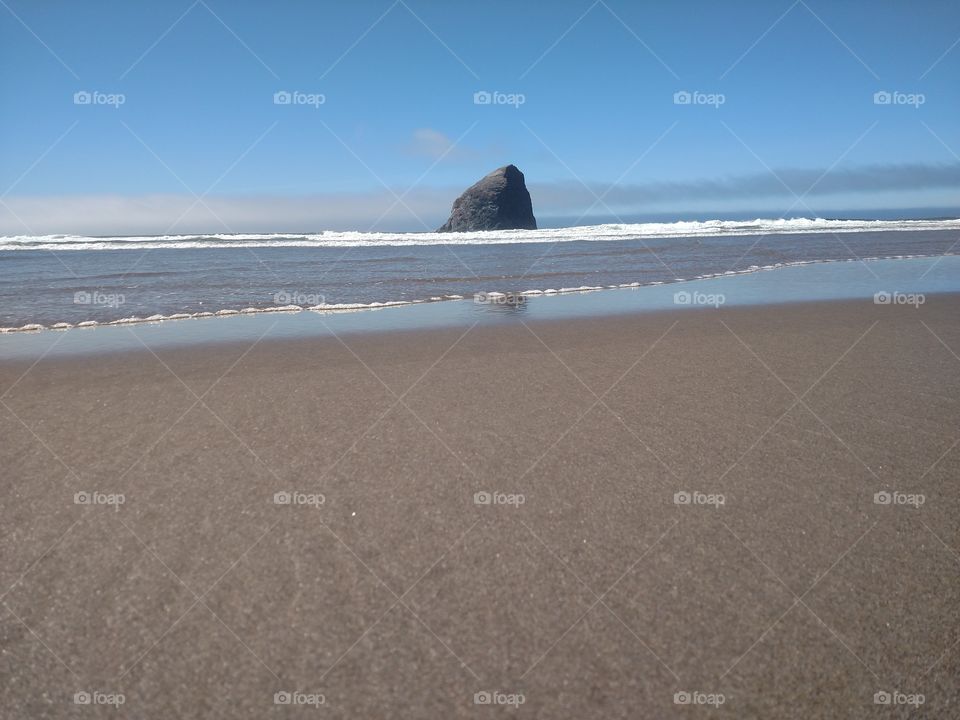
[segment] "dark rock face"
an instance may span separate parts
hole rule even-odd
[[[523,173],[514,165],[508,165],[492,172],[468,189],[454,201],[451,216],[437,232],[458,232],[515,229],[537,229],[536,219],[533,214],[531,198],[526,186]]]

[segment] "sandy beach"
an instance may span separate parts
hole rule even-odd
[[[960,469],[960,295],[935,295],[918,308],[859,301],[667,312],[562,322],[518,322],[495,326],[248,343],[12,362],[0,365],[0,463],[3,486],[0,633],[0,706],[9,718],[126,717],[491,717],[495,712],[542,718],[686,717],[698,712],[737,718],[955,717],[960,711],[960,533],[957,486]],[[123,696],[119,713],[108,703],[75,704],[75,693]],[[290,705],[274,705],[277,693],[289,693]]]

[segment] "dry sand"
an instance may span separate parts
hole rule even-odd
[[[519,717],[562,718],[657,718],[661,717],[810,718],[900,717],[914,708],[875,706],[875,692],[925,695],[913,717],[960,718],[960,532],[957,485],[960,470],[960,296],[935,296],[919,309],[857,302],[639,315],[592,320],[288,341],[57,360],[0,365],[2,494],[0,586],[0,714],[5,718]],[[274,706],[274,692],[322,693],[322,707]],[[524,695],[520,709],[473,704],[482,690]],[[685,691],[724,696],[720,708],[678,706],[674,693]],[[123,707],[73,704],[75,692],[123,693]],[[77,492],[124,495],[121,505],[75,505]],[[274,504],[276,492],[296,492],[323,505]],[[879,491],[895,491],[923,505],[876,504]],[[674,504],[680,490],[718,501],[724,505]],[[481,492],[499,492],[502,504],[475,504]]]

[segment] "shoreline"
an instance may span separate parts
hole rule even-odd
[[[578,288],[565,292],[545,293],[530,291],[510,295],[486,292],[481,303],[471,299],[399,304],[335,311],[276,308],[254,312],[229,311],[225,314],[182,318],[207,322],[152,321],[116,323],[56,330],[30,330],[0,334],[0,361],[41,357],[47,353],[76,355],[99,354],[144,346],[169,347],[211,343],[252,342],[264,336],[282,339],[389,332],[394,329],[414,330],[472,325],[500,325],[523,321],[578,319],[691,310],[712,299],[716,307],[758,307],[848,300],[875,302],[878,294],[913,294],[924,298],[960,292],[960,256],[948,255],[934,257],[808,262],[766,270],[733,271],[705,278],[613,288]]]
[[[498,332],[512,333],[519,328],[546,328],[567,329],[571,332],[597,324],[608,326],[626,323],[642,323],[648,320],[666,322],[721,320],[729,316],[749,317],[756,313],[771,317],[780,312],[829,315],[832,311],[866,313],[871,306],[884,313],[888,306],[878,305],[870,298],[843,298],[826,300],[805,300],[710,307],[669,306],[648,308],[638,312],[625,309],[581,316],[550,316],[532,319],[523,317],[513,308],[494,308],[503,313],[490,322],[474,319],[469,322],[459,322],[450,317],[437,324],[409,323],[391,327],[381,324],[369,329],[348,328],[338,332],[326,324],[315,332],[282,333],[260,332],[240,338],[200,336],[185,342],[151,344],[142,337],[121,347],[105,347],[76,354],[57,352],[58,348],[39,357],[0,357],[0,369],[41,362],[68,367],[70,363],[87,359],[96,361],[154,357],[154,353],[161,350],[184,357],[226,353],[240,353],[254,345],[282,353],[307,351],[310,347],[342,346],[345,340],[388,344],[413,342],[416,338],[485,330],[495,337]],[[960,291],[924,295],[923,305],[960,306]],[[249,315],[239,314],[211,318],[215,320],[246,319]],[[93,331],[120,330],[124,328],[104,325],[96,328],[79,328]],[[916,312],[917,307],[904,305],[894,309],[900,312]],[[465,299],[457,302],[473,307],[472,301]],[[601,292],[581,290],[578,295]],[[386,307],[371,310],[389,310],[394,308]]]
[[[152,324],[181,320],[206,319],[244,315],[311,312],[326,314],[383,309],[473,299],[460,293],[409,300],[388,300],[365,303],[341,303],[314,305],[280,304],[237,309],[226,308],[215,311],[184,312],[167,315],[157,314],[145,317],[134,316],[101,322],[92,319],[76,323],[58,322],[49,324],[27,323],[21,326],[0,327],[0,335],[36,332]],[[883,261],[936,259],[959,256],[948,252],[943,255],[910,254],[878,257],[792,261],[715,273],[707,273],[688,278],[679,278],[669,281],[634,282],[611,285],[517,290],[495,289],[473,294],[474,299],[479,295],[493,297],[508,294],[529,298],[578,294],[608,290],[635,289],[685,283],[817,265],[844,263],[865,263]]]
[[[263,341],[144,349],[133,352],[0,363],[5,559],[0,571],[9,612],[0,616],[0,639],[13,658],[0,698],[15,716],[68,717],[74,691],[124,693],[127,713],[167,716],[260,717],[272,710],[274,693],[293,689],[325,696],[325,712],[337,717],[382,717],[402,708],[416,717],[480,717],[472,697],[488,690],[525,695],[519,713],[540,717],[631,717],[638,706],[659,717],[674,713],[676,692],[723,693],[717,717],[870,717],[877,692],[923,693],[925,712],[947,717],[960,699],[960,598],[954,555],[960,453],[952,449],[960,422],[960,371],[950,348],[960,348],[960,295],[953,293],[914,308],[852,301],[686,310]],[[878,503],[878,492],[923,503]]]

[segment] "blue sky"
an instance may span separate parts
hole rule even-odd
[[[83,232],[87,233],[308,230],[330,228],[419,230],[442,223],[457,192],[493,168],[511,162],[525,171],[538,216],[578,221],[646,216],[705,218],[715,214],[830,215],[844,209],[948,208],[960,206],[960,6],[955,2],[847,2],[802,1],[637,3],[620,0],[536,2],[246,2],[242,0],[173,0],[161,3],[3,0],[0,4],[2,123],[0,233]],[[478,90],[524,96],[520,105],[473,103]],[[275,105],[278,90],[324,97],[324,103]],[[74,104],[75,92],[102,93],[91,104]],[[896,93],[888,105],[873,102],[877,91]],[[674,94],[697,93],[690,104],[675,104]]]

